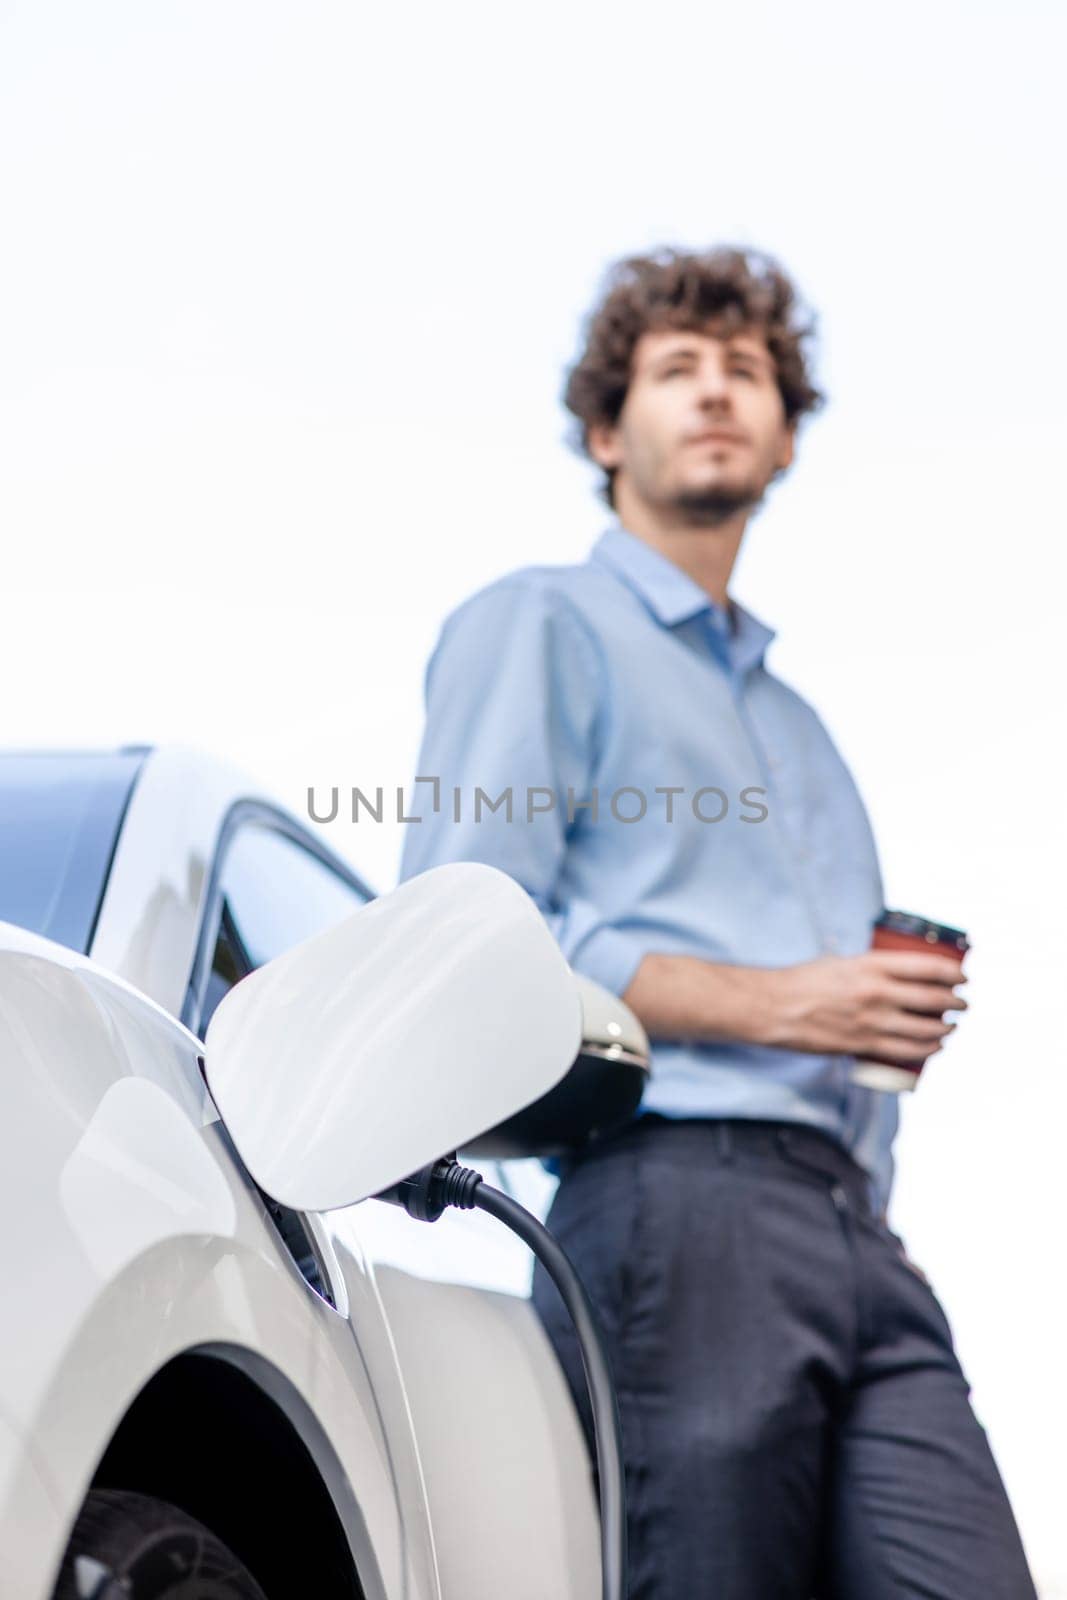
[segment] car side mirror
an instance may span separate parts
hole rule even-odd
[[[350,1205],[391,1186],[422,1166],[463,1146],[547,1093],[570,1069],[582,1041],[582,1009],[577,982],[532,898],[507,874],[481,863],[454,863],[427,870],[249,975],[224,996],[211,1019],[204,1045],[205,1077],[221,1116],[250,1175],[269,1196],[294,1210],[323,1211]]]
[[[610,991],[582,975],[575,975],[582,1006],[582,1042],[577,1056],[562,1079],[531,1104],[514,1113],[500,1125],[464,1144],[462,1154],[470,1158],[500,1159],[556,1156],[575,1151],[605,1136],[632,1118],[640,1103],[650,1075],[650,1045],[644,1029],[632,1011]]]

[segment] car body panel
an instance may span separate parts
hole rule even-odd
[[[412,1412],[433,1523],[442,1591],[447,1596],[508,1596],[508,1600],[589,1600],[600,1593],[599,1519],[585,1441],[558,1362],[529,1300],[515,1295],[427,1281],[389,1266],[378,1266],[376,1275],[395,1341]]]
[[[61,1552],[69,1530],[64,1507],[48,1490],[43,1472],[39,1469],[34,1442],[18,1432],[4,1415],[0,1413],[0,1555],[5,1593],[31,1600],[46,1600],[51,1592],[55,1552]]]
[[[200,1071],[201,1042],[180,1021],[198,948],[202,950],[210,886],[227,820],[242,801],[279,809],[241,773],[194,750],[165,748],[147,754],[128,803],[87,957],[0,922],[0,1054],[6,1114],[0,1122],[0,1198],[5,1292],[0,1327],[0,1589],[14,1600],[49,1600],[69,1531],[111,1439],[154,1377],[191,1351],[240,1369],[293,1424],[331,1498],[368,1600],[429,1600],[593,1594],[597,1529],[587,1458],[569,1396],[529,1300],[455,1287],[373,1263],[359,1227],[374,1199],[335,1214],[305,1216],[333,1305],[303,1275],[221,1122]],[[515,1536],[533,1507],[540,1537]],[[403,1217],[424,1246],[426,1227]]]
[[[322,1424],[317,1453],[360,1512],[337,1506],[355,1546],[369,1593],[379,1571],[381,1594],[437,1594],[432,1540],[406,1398],[372,1273],[349,1245],[343,1266],[344,1316],[311,1291],[270,1229],[261,1198],[237,1162],[198,1072],[199,1041],[165,1012],[84,958],[8,925],[0,925],[0,1044],[8,1103],[0,1159],[0,1207],[6,1219],[5,1280],[15,1286],[0,1322],[0,1401],[11,1435],[32,1443],[36,1471],[67,1529],[114,1427],[149,1379],[177,1354],[212,1347],[255,1372],[258,1363],[276,1373],[276,1392],[304,1405]],[[19,1499],[0,1506],[0,1549],[18,1534]]]

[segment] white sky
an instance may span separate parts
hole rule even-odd
[[[579,560],[603,523],[588,471],[561,445],[560,377],[602,269],[615,255],[661,242],[754,244],[778,253],[821,313],[821,375],[832,403],[802,438],[798,464],[749,531],[733,591],[780,632],[768,664],[816,703],[860,782],[877,829],[889,901],[971,930],[970,1014],[905,1111],[893,1220],[944,1302],[1045,1596],[1067,1591],[1061,1495],[1065,1399],[1062,1154],[1067,1106],[1062,1018],[1063,668],[1054,637],[1061,610],[1066,248],[1062,209],[1064,11],[1049,4],[813,5],[551,5],[379,6],[102,2],[0,5],[0,508],[5,536],[0,645],[7,745],[190,741],[231,757],[302,812],[308,785],[408,783],[420,734],[422,668],[445,610],[494,574],[531,561]],[[401,827],[336,824],[331,840],[381,888],[395,881]]]

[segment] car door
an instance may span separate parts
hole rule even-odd
[[[211,869],[205,911],[181,1020],[203,1040],[216,1007],[235,984],[265,963],[355,912],[373,897],[372,891],[349,867],[286,814],[258,801],[242,801],[230,811],[221,831]],[[285,1244],[309,1285],[332,1304],[336,1301],[331,1282],[331,1253],[324,1232],[315,1220],[281,1206],[264,1193],[266,1207]]]
[[[262,965],[355,912],[373,898],[373,891],[343,862],[291,818],[263,803],[243,801],[231,812],[221,832],[212,867],[206,909],[182,1020],[203,1039],[216,1007],[235,984]],[[386,1314],[368,1260],[352,1234],[336,1238],[330,1220],[284,1207],[260,1191],[269,1217],[309,1287],[338,1310],[347,1307],[350,1324],[376,1395],[380,1418],[388,1439],[406,1537],[414,1551],[425,1540],[425,1567],[434,1570],[433,1541],[417,1444],[412,1430],[404,1375],[397,1362]],[[363,1317],[354,1308],[366,1307]]]
[[[373,898],[372,890],[343,862],[285,814],[259,802],[243,802],[232,810],[221,832],[211,870],[205,913],[181,1020],[203,1039],[215,1007],[234,984],[259,966],[346,917]]]

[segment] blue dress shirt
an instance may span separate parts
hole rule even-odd
[[[883,903],[883,885],[872,831],[855,782],[813,707],[763,665],[774,631],[733,600],[734,621],[677,565],[616,523],[600,536],[584,564],[520,568],[478,591],[447,616],[426,671],[426,724],[408,816],[400,879],[448,861],[477,860],[503,868],[533,896],[573,968],[621,995],[647,952],[673,953],[744,966],[780,967],[835,953],[865,952]],[[869,1172],[877,1210],[889,1201],[898,1116],[897,1096],[850,1083],[851,1056],[811,1054],[739,1042],[652,1040],[652,1076],[641,1108],[669,1115],[793,1120],[827,1130]]]

